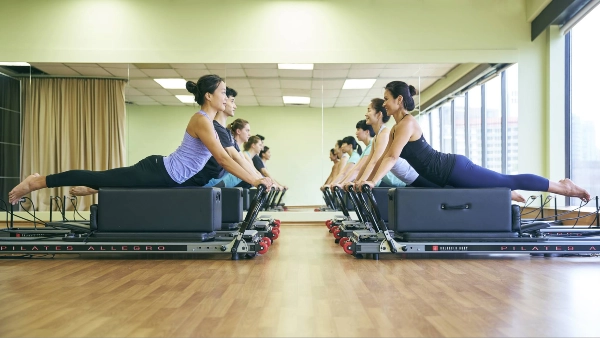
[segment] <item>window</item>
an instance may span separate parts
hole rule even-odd
[[[481,86],[477,86],[468,91],[468,131],[469,153],[467,157],[474,163],[480,165],[482,164],[482,160],[481,117]]]
[[[507,138],[506,146],[507,152],[507,174],[513,175],[514,174],[518,174],[518,65],[516,64],[506,69],[506,98],[507,130],[506,134]]]
[[[430,133],[430,118],[431,114],[427,113],[419,115],[419,123],[423,133],[423,136],[427,142],[431,142]]]
[[[500,71],[496,70],[477,80],[485,80],[480,84],[472,83],[470,87],[449,95],[450,100],[432,108],[429,113],[420,118],[421,127],[425,130],[429,129],[424,126],[428,123],[431,134],[430,144],[433,148],[442,152],[460,154],[468,157],[476,164],[498,172],[518,175],[518,66],[515,64]]]
[[[466,155],[465,150],[465,96],[461,96],[454,99],[453,102],[454,129],[454,141],[455,149],[454,153],[459,154]]]
[[[441,121],[442,125],[441,134],[441,151],[447,153],[453,153],[453,142],[452,123],[451,104],[452,103],[448,102],[441,107]]]
[[[489,169],[502,173],[502,155],[501,151],[502,147],[502,123],[501,90],[501,76],[497,76],[485,84],[485,149],[485,166]]]
[[[600,27],[600,7],[596,7],[571,30],[571,52],[570,63],[571,85],[570,140],[570,167],[571,179],[577,184],[585,188],[593,196],[600,195],[600,145],[600,120],[598,116],[598,105],[597,101],[598,89],[597,83],[600,76],[600,64],[598,63]],[[579,199],[571,199],[571,204],[579,204]]]
[[[440,128],[440,110],[439,108],[431,111],[430,115],[431,131],[431,142],[430,144],[434,149],[439,151],[441,149]]]

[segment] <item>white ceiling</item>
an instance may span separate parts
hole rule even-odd
[[[227,86],[235,89],[238,93],[236,100],[237,106],[284,106],[282,96],[307,96],[311,98],[310,107],[346,107],[367,106],[373,97],[382,97],[384,86],[390,81],[401,80],[413,85],[423,91],[451,71],[458,64],[314,64],[314,70],[280,70],[276,63],[250,64],[206,64],[202,63],[178,64],[132,64],[102,63],[98,64],[84,63],[30,63],[35,67],[50,75],[60,76],[109,77],[125,78],[129,80],[126,89],[126,101],[138,105],[172,105],[176,106],[191,105],[180,102],[174,95],[190,94],[185,89],[175,90],[163,89],[153,78],[182,78],[193,81],[206,74],[217,74],[226,79]],[[344,81],[351,78],[355,79],[368,78],[377,79],[372,89],[356,90],[342,90]]]

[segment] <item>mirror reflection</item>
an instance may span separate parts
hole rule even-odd
[[[31,63],[31,79],[22,82],[22,108],[32,112],[31,119],[23,118],[24,125],[47,126],[44,132],[37,131],[23,136],[28,147],[39,153],[52,153],[50,144],[56,145],[54,154],[30,161],[31,153],[23,157],[20,171],[27,169],[33,173],[41,168],[56,172],[82,167],[94,170],[132,165],[150,155],[169,155],[180,145],[184,130],[190,118],[200,108],[184,85],[186,81],[196,81],[205,74],[217,74],[225,79],[227,87],[235,90],[235,112],[225,120],[227,125],[239,118],[248,121],[249,135],[260,135],[262,144],[270,152],[263,162],[270,176],[291,190],[285,196],[286,206],[311,206],[324,204],[318,188],[325,182],[331,172],[330,150],[344,137],[353,137],[363,149],[368,146],[356,138],[356,124],[364,119],[372,99],[383,98],[383,89],[389,81],[400,80],[416,88],[414,115],[418,117],[425,137],[437,150],[464,153],[493,165],[514,167],[513,162],[495,158],[493,153],[481,154],[481,123],[501,125],[500,89],[501,73],[511,81],[516,81],[516,71],[490,64],[319,64],[286,65],[274,63],[252,64],[195,64],[106,63],[94,64],[72,63]],[[68,187],[31,194],[40,211],[48,207],[50,197],[70,194]],[[73,96],[38,96],[42,80],[47,82],[42,86],[58,88],[74,88],[76,81],[83,85],[73,91]],[[38,114],[48,104],[66,105],[65,114],[51,119]],[[24,79],[30,75],[3,67],[3,71],[13,78]],[[94,201],[92,197],[81,200],[78,210],[87,208]],[[487,133],[485,144],[493,144],[498,135]],[[13,182],[5,179],[4,193],[13,186]],[[107,98],[101,105],[94,100],[98,95]],[[482,111],[481,95],[485,95],[486,107]],[[495,77],[482,84],[489,73]],[[11,122],[3,117],[3,126]],[[516,133],[511,139],[516,146]],[[481,89],[485,86],[489,89],[484,94]],[[57,143],[45,142],[52,139]]]

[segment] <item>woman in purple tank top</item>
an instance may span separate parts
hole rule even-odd
[[[156,155],[148,156],[132,166],[101,171],[75,170],[44,176],[37,174],[32,174],[9,192],[9,200],[10,204],[17,204],[22,197],[33,191],[48,187],[71,186],[85,186],[96,190],[102,187],[172,187],[185,185],[184,182],[202,169],[211,156],[228,172],[255,186],[263,184],[269,188],[272,184],[271,179],[260,177],[258,174],[246,171],[229,156],[220,143],[212,122],[217,112],[225,110],[226,100],[226,85],[222,78],[216,75],[205,75],[199,79],[197,83],[188,80],[186,87],[195,96],[195,100],[201,107],[201,111],[193,115],[187,126],[182,143],[172,154],[166,157]]]
[[[393,116],[396,122],[391,131],[388,146],[384,154],[367,180],[361,183],[372,186],[389,171],[399,157],[403,158],[421,175],[427,179],[441,186],[447,185],[458,188],[481,188],[504,187],[516,190],[545,191],[570,197],[577,197],[587,203],[590,199],[590,195],[586,190],[576,185],[569,178],[554,182],[540,176],[531,174],[505,175],[482,167],[475,164],[463,155],[442,153],[433,149],[425,140],[419,123],[409,112],[415,109],[413,97],[416,93],[415,88],[400,81],[394,81],[386,84],[384,98],[384,106],[389,114]],[[513,199],[524,203],[524,198],[517,194],[513,194]]]

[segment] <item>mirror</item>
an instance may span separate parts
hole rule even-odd
[[[265,136],[264,144],[270,148],[272,157],[266,165],[279,182],[290,187],[290,192],[285,197],[286,205],[311,206],[324,204],[318,188],[328,176],[331,168],[329,151],[337,140],[347,136],[355,136],[356,123],[363,119],[371,99],[383,96],[383,88],[390,81],[401,80],[413,85],[419,93],[414,99],[417,107],[413,113],[421,120],[441,128],[439,132],[432,132],[431,127],[424,131],[430,140],[439,143],[438,149],[447,148],[448,121],[444,120],[447,114],[420,114],[444,100],[443,94],[466,73],[477,71],[483,65],[475,64],[312,64],[313,69],[280,69],[277,63],[225,64],[195,64],[106,63],[94,64],[72,63],[33,63],[32,68],[44,73],[32,77],[83,77],[119,79],[125,80],[126,122],[124,135],[125,165],[131,165],[151,154],[168,155],[180,145],[187,122],[198,106],[193,103],[183,103],[176,95],[190,95],[186,89],[166,89],[156,82],[155,78],[176,78],[195,81],[202,75],[215,73],[225,78],[228,86],[237,90],[235,117],[249,120],[252,133]],[[343,89],[347,79],[372,79],[365,88]],[[309,103],[283,103],[283,96],[310,97]],[[387,126],[394,124],[392,119]]]

